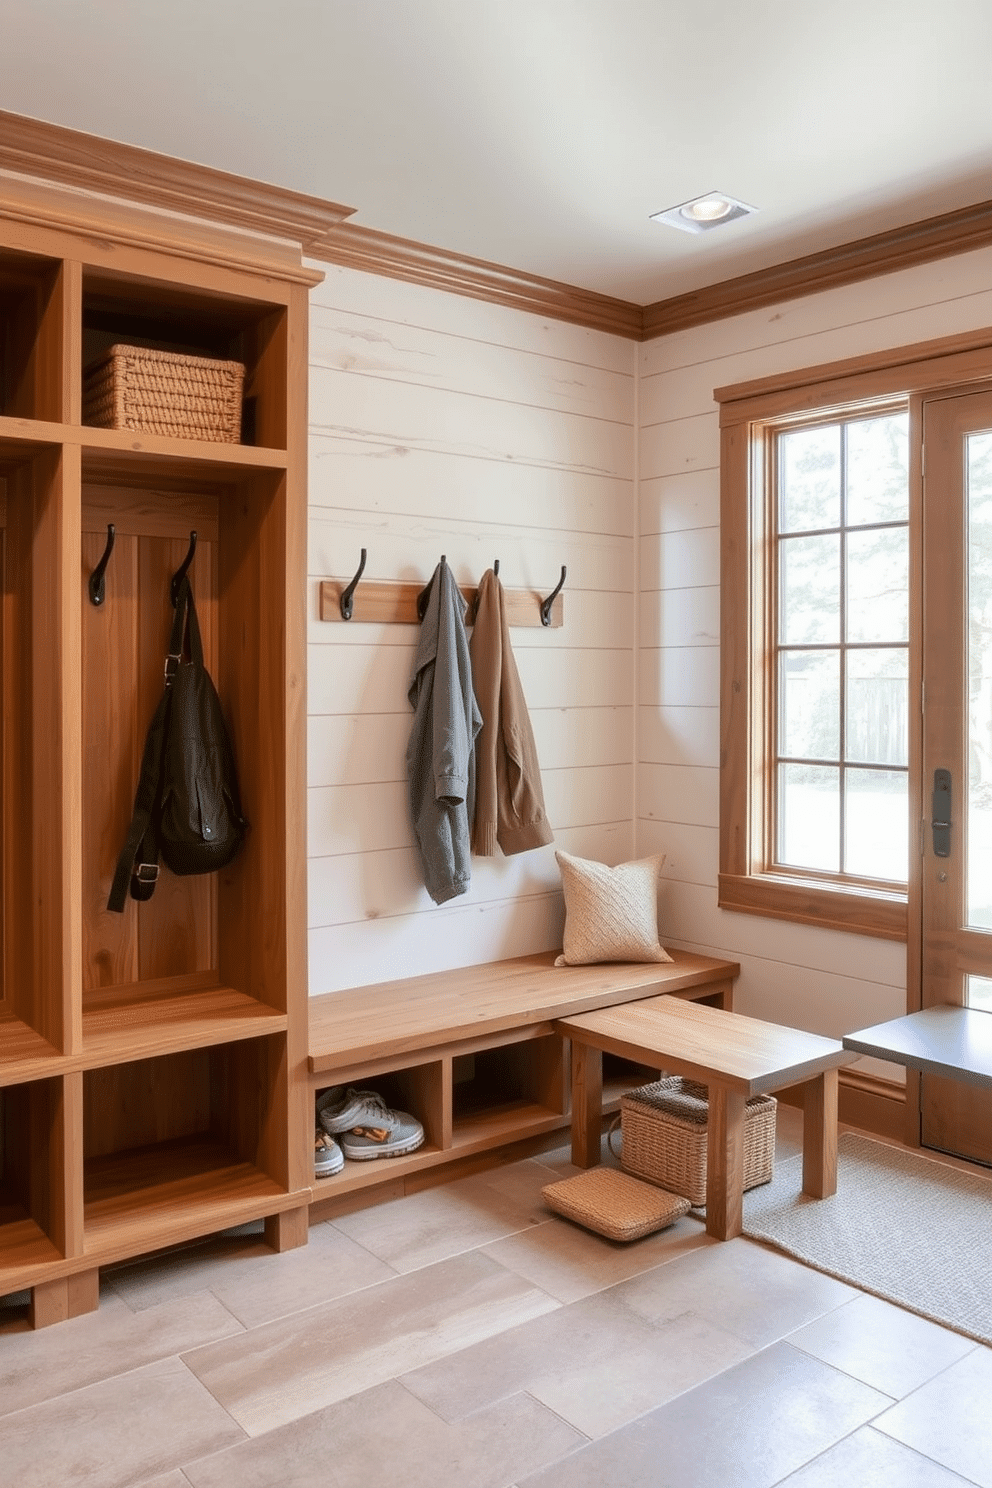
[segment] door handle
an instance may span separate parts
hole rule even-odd
[[[945,769],[937,769],[934,773],[931,820],[932,824],[934,856],[945,858],[950,857],[950,843],[952,792],[952,782],[951,773]]]

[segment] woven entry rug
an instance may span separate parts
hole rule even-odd
[[[744,1194],[744,1234],[766,1242],[814,1268],[980,1341],[992,1345],[992,1178],[865,1137],[844,1132],[838,1142],[838,1193],[822,1201],[801,1194],[802,1158],[796,1157],[777,1164],[773,1183]]]

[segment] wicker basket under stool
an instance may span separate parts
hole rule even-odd
[[[679,1077],[666,1077],[621,1096],[622,1169],[688,1199],[694,1207],[704,1207],[706,1200],[708,1095],[707,1086]],[[776,1100],[764,1094],[751,1099],[745,1105],[744,1190],[772,1181],[774,1160]]]
[[[216,360],[115,343],[84,375],[83,422],[93,427],[114,428],[234,444],[240,442],[244,365],[238,362]]]

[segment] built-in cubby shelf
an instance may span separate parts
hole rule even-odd
[[[287,1030],[287,1015],[227,986],[183,987],[183,981],[198,981],[197,977],[91,991],[84,998],[82,1020],[83,1063],[89,1066],[139,1059],[178,1050],[219,1045]]]
[[[94,230],[102,208],[88,202],[85,223],[6,220],[0,225],[0,1010],[0,1295],[31,1288],[34,1321],[51,1321],[97,1304],[96,1266],[260,1217],[279,1248],[305,1241],[312,1166],[307,1129],[305,864],[306,398],[308,287],[319,278],[286,253],[251,239],[251,259],[240,265],[234,244],[199,259],[187,223],[162,214],[160,240],[137,243]],[[197,532],[192,580],[208,667],[228,718],[249,832],[240,857],[218,874],[178,878],[163,867],[152,898],[109,912],[108,892],[131,817],[146,732],[163,688],[163,664],[172,617],[168,586]],[[84,369],[115,343],[242,362],[246,370],[241,442],[225,444],[81,423]],[[91,604],[87,580],[106,549],[109,524],[115,527],[102,604]]]

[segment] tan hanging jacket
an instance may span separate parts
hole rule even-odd
[[[479,856],[495,856],[497,845],[508,857],[554,841],[546,815],[537,753],[522,687],[511,647],[502,584],[493,570],[487,571],[480,582],[470,650],[474,691],[483,722],[476,740],[476,800],[471,849]]]

